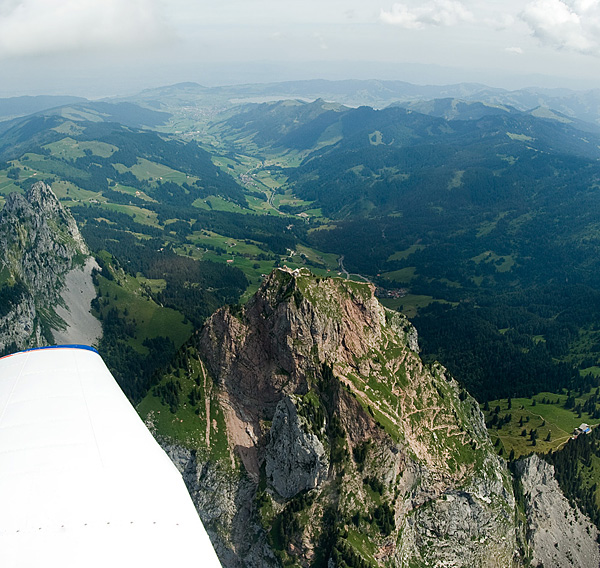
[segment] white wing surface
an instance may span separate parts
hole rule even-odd
[[[71,346],[30,350],[0,359],[0,566],[4,568],[129,567],[197,566],[203,568],[221,567],[217,557],[177,469],[153,438],[120,389],[99,355],[91,348]]]

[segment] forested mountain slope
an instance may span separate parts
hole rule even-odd
[[[520,395],[572,385],[577,376],[570,365],[585,369],[595,366],[599,353],[593,338],[597,316],[598,265],[594,245],[597,235],[600,140],[597,134],[577,128],[578,124],[505,107],[431,103],[434,109],[454,108],[461,120],[449,120],[396,107],[379,111],[368,108],[325,110],[319,101],[303,105],[321,113],[292,123],[294,129],[271,136],[263,152],[275,162],[303,158],[300,164],[285,169],[287,191],[298,198],[298,204],[284,207],[290,214],[308,212],[316,226],[307,235],[312,248],[342,255],[345,269],[365,275],[397,296],[408,293],[406,303],[400,298],[388,303],[417,314],[425,351],[441,359],[480,399]],[[253,120],[224,123],[249,138],[261,129],[260,113],[268,123],[273,112],[299,116],[299,104],[265,103],[240,113]],[[319,212],[331,219],[320,231]]]

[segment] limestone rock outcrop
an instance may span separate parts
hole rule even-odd
[[[534,454],[517,462],[517,470],[523,489],[527,519],[527,539],[532,549],[532,559],[531,566],[558,567],[600,567],[600,549],[598,543],[598,528],[576,507],[572,507],[562,492],[554,474],[554,467]]]
[[[289,396],[285,396],[277,405],[273,419],[268,442],[265,449],[265,458],[266,476],[269,483],[282,498],[290,499],[302,491],[313,489],[326,479],[329,467],[329,461],[323,444],[315,434],[309,431],[298,415],[296,407]]]
[[[523,558],[517,539],[517,515],[510,474],[504,461],[496,456],[477,403],[438,364],[425,365],[419,357],[416,331],[404,316],[384,308],[375,298],[373,286],[344,280],[317,278],[305,270],[276,269],[244,307],[218,309],[179,356],[188,378],[177,373],[182,400],[202,400],[196,411],[197,435],[191,423],[183,445],[196,453],[196,463],[187,479],[194,499],[226,567],[278,562],[296,566],[330,565],[499,567],[521,566]],[[230,492],[205,488],[200,482],[209,472],[231,483]],[[222,503],[223,514],[210,514],[215,501]],[[239,520],[243,510],[246,528],[240,532]],[[235,496],[243,493],[247,500],[242,507]],[[260,547],[248,545],[248,534],[259,543]]]
[[[2,300],[0,311],[0,352],[54,343],[53,331],[66,329],[67,323],[57,315],[57,307],[61,305],[68,311],[68,307],[62,298],[67,275],[75,271],[84,272],[84,267],[90,258],[88,249],[71,214],[62,206],[48,184],[36,181],[24,196],[17,193],[9,194],[0,215],[0,293]],[[91,277],[89,269],[83,278],[88,290]]]

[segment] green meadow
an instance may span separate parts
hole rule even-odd
[[[594,418],[588,413],[575,411],[564,407],[568,397],[567,394],[557,394],[542,392],[531,398],[515,398],[511,400],[503,399],[489,402],[489,410],[483,410],[490,435],[498,451],[507,458],[513,450],[516,458],[533,452],[542,453],[558,450],[570,440],[576,427],[584,423],[594,426],[600,423],[600,419]],[[592,394],[588,393],[575,397],[575,404],[583,406]],[[537,438],[534,445],[530,434],[531,430],[537,431]],[[495,415],[499,416],[497,420],[493,420]],[[509,416],[511,420],[505,421]],[[525,429],[526,435],[522,435]]]

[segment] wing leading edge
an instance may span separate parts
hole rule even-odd
[[[0,567],[62,567],[99,566],[162,568],[168,564],[220,568],[220,564],[177,469],[156,442],[122,392],[97,352],[81,346],[30,350],[0,359]]]

